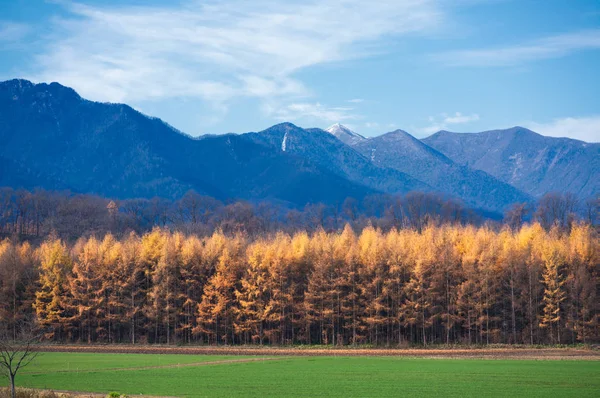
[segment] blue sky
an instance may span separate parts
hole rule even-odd
[[[126,103],[149,115],[156,116],[189,134],[257,131],[284,120],[306,127],[326,127],[339,121],[365,136],[371,136],[401,128],[421,138],[441,129],[469,132],[523,125],[547,135],[600,141],[600,2],[596,0],[552,1],[504,0],[375,0],[265,1],[219,0],[145,1],[83,0],[79,1],[1,0],[0,5],[0,80],[21,77],[37,82],[57,81],[74,88],[83,96],[91,100]]]

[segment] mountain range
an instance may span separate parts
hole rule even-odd
[[[545,137],[523,128],[464,134],[441,131],[422,141],[401,130],[368,139],[337,123],[326,130],[314,128],[304,129],[289,123],[278,124],[260,132],[190,137],[157,118],[148,117],[126,105],[93,102],[82,98],[73,90],[57,83],[37,84],[18,79],[0,82],[0,185],[26,188],[65,189],[117,198],[146,197],[179,197],[189,189],[221,199],[270,199],[300,206],[312,202],[339,203],[347,197],[361,198],[374,193],[403,194],[412,191],[437,192],[460,199],[470,207],[500,212],[512,203],[531,201],[549,191],[572,192],[582,198],[599,194],[599,145],[563,138]]]
[[[470,168],[483,171],[535,197],[554,191],[561,192],[570,192],[581,198],[591,197],[600,193],[600,144],[565,138],[546,137],[522,127],[514,127],[506,130],[496,130],[477,133],[454,133],[446,131],[440,131],[423,140],[424,143],[436,149],[454,161]]]
[[[389,167],[413,176],[421,181],[425,181],[437,191],[449,194],[454,197],[463,198],[469,205],[494,210],[500,210],[507,204],[531,200],[525,194],[514,187],[482,171],[473,169],[456,163],[443,154],[434,149],[401,129],[356,143],[354,148],[377,165],[384,167]]]

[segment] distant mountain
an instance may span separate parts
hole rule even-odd
[[[300,205],[310,202],[327,202],[340,201],[348,196],[361,197],[375,191],[363,185],[350,181],[303,157],[293,156],[261,144],[248,135],[223,135],[193,139],[179,132],[159,119],[147,117],[126,105],[98,103],[84,100],[73,90],[56,83],[48,84],[36,84],[23,80],[11,80],[0,84],[0,185],[29,188],[64,189],[121,198],[162,196],[177,197],[190,189],[222,199],[233,198],[256,199],[274,198]]]
[[[304,159],[348,180],[380,192],[397,193],[406,193],[414,190],[427,191],[431,189],[428,185],[411,176],[396,170],[375,165],[355,150],[342,142],[331,134],[321,129],[302,129],[290,123],[281,123],[261,132],[245,134],[256,142],[288,155]]]
[[[495,210],[500,210],[512,203],[530,201],[530,197],[517,189],[479,170],[473,170],[465,166],[459,165],[441,153],[425,144],[408,133],[400,129],[383,135],[358,142],[353,147],[378,166],[396,169],[426,182],[436,190],[445,193],[461,198],[471,206]]]
[[[583,199],[600,193],[600,144],[584,142],[566,138],[545,137],[525,128],[514,127],[506,130],[496,130],[477,133],[457,133],[442,131],[422,140],[428,145],[436,149],[458,163],[483,171],[536,197],[552,191],[571,192]]]
[[[599,144],[587,144],[579,141],[544,137],[522,128],[474,134],[438,133],[422,141],[401,130],[368,139],[338,124],[327,129],[303,129],[290,123],[279,124],[260,132],[206,136],[195,138],[185,135],[159,119],[146,116],[126,105],[93,102],[83,99],[73,90],[57,83],[35,84],[25,80],[10,80],[0,83],[0,185],[91,193],[117,198],[148,197],[179,197],[189,189],[221,199],[276,200],[299,206],[313,202],[340,203],[347,197],[361,198],[372,193],[403,194],[413,190],[438,192],[461,198],[468,205],[497,212],[502,211],[509,203],[526,201],[552,190],[571,191],[583,197],[599,193]]]
[[[334,136],[344,143],[351,146],[356,144],[367,139],[361,135],[338,123],[337,123],[324,130],[326,131]]]

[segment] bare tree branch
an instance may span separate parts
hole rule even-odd
[[[29,365],[39,355],[39,351],[35,349],[40,337],[30,332],[22,331],[17,338],[10,338],[6,335],[0,336],[0,368],[5,375],[9,378],[12,398],[16,398],[15,378],[19,370]]]

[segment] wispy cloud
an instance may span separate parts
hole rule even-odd
[[[306,119],[316,121],[322,121],[330,123],[337,122],[343,122],[362,118],[354,112],[354,108],[350,107],[331,107],[318,103],[305,103],[294,103],[281,107],[276,107],[269,105],[264,105],[263,110],[267,115],[279,120],[286,121],[292,121],[300,119]]]
[[[367,4],[359,0],[314,0],[298,2],[249,1],[235,0],[225,2],[217,0],[201,1],[189,0],[182,5],[157,7],[66,5],[68,16],[54,20],[46,51],[39,57],[38,68],[28,76],[36,81],[57,81],[75,88],[84,96],[97,100],[116,102],[131,102],[179,97],[197,98],[219,104],[242,97],[273,101],[276,97],[289,112],[312,113],[299,100],[310,97],[312,89],[294,75],[303,68],[365,56],[383,50],[387,40],[409,34],[425,32],[436,27],[442,18],[442,12],[435,0],[374,0]],[[314,113],[329,119],[341,110],[325,110],[313,103]]]
[[[426,127],[418,129],[422,134],[431,134],[436,132],[442,130],[448,129],[450,126],[460,124],[466,124],[471,122],[478,121],[480,118],[478,114],[465,115],[459,112],[457,112],[452,115],[446,114],[448,113],[443,113],[436,117],[431,115],[429,118],[430,125]]]
[[[442,122],[442,123],[446,125],[455,124],[469,123],[470,122],[479,120],[479,115],[477,114],[468,115],[464,115],[459,112],[457,112],[453,115],[441,114],[444,118]]]
[[[595,29],[552,36],[536,40],[505,47],[475,49],[444,52],[432,55],[433,59],[449,66],[464,66],[481,67],[514,66],[540,60],[562,57],[574,52],[593,49],[600,49],[600,29]]]
[[[3,44],[20,42],[26,36],[31,32],[31,28],[28,25],[24,24],[7,21],[0,21],[0,40]]]
[[[363,103],[364,101],[364,99],[357,98],[355,99],[351,99],[346,101],[346,102],[351,103]]]
[[[524,126],[543,135],[555,137],[567,137],[589,142],[600,142],[600,115],[585,117],[573,117],[559,118],[547,123],[540,123],[532,122],[524,123]]]

